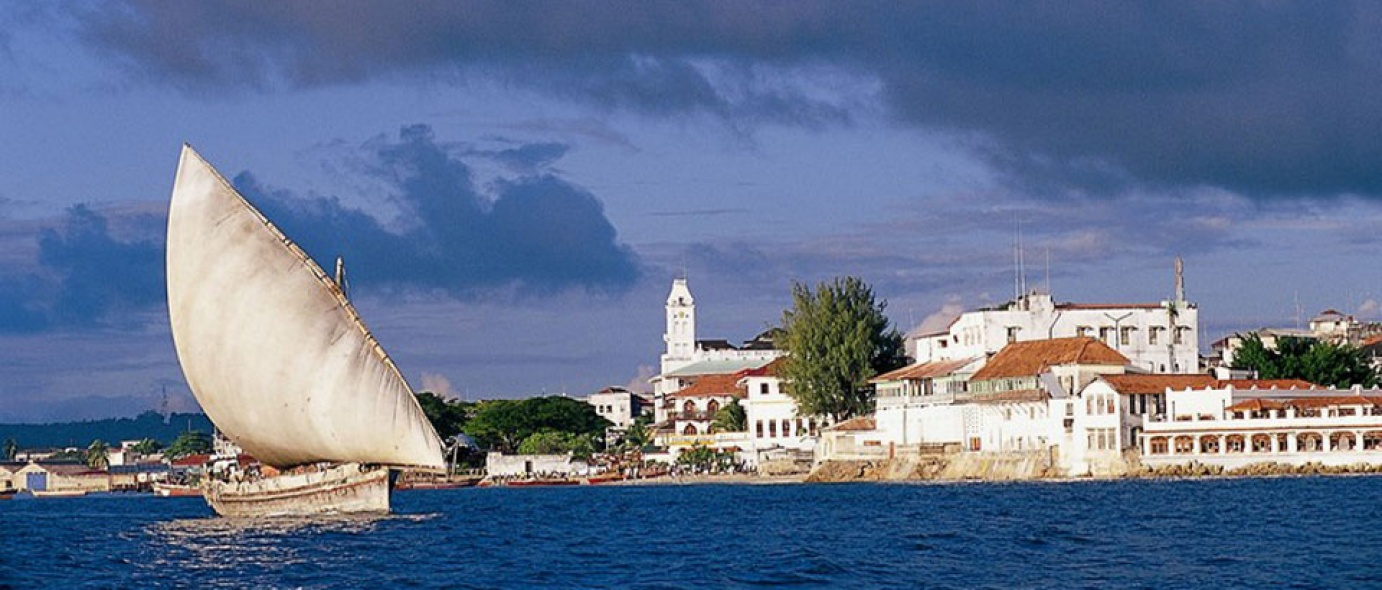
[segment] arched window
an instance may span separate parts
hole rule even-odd
[[[689,436],[693,436],[698,434],[698,430],[694,424],[687,424],[683,430],[683,434]]]
[[[1323,441],[1322,436],[1318,433],[1307,432],[1301,433],[1297,436],[1297,452],[1316,452],[1323,450]]]
[[[1166,437],[1159,436],[1150,438],[1150,454],[1167,454],[1168,450],[1168,441]]]
[[[683,414],[694,414],[696,411],[696,406],[693,400],[686,400],[683,405]]]
[[[1218,453],[1220,446],[1219,437],[1216,435],[1205,435],[1200,438],[1201,452],[1206,453]]]
[[[1190,436],[1177,436],[1174,440],[1174,452],[1177,454],[1191,454],[1194,450],[1194,439]]]
[[[1240,434],[1230,434],[1225,439],[1225,451],[1231,453],[1240,453],[1245,451],[1245,437]]]
[[[1355,446],[1355,438],[1352,432],[1335,432],[1330,435],[1330,448],[1334,451],[1351,451]]]
[[[712,415],[716,413],[720,409],[720,405],[718,401],[712,399],[707,406],[707,412]]]

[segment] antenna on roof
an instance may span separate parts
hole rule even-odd
[[[1049,297],[1052,293],[1051,286],[1051,273],[1050,271],[1051,267],[1050,263],[1051,259],[1049,245],[1045,249],[1045,287],[1046,293]]]
[[[1174,287],[1175,291],[1174,295],[1176,303],[1181,303],[1185,301],[1185,295],[1183,275],[1183,260],[1178,254],[1174,260]]]
[[[1021,292],[1024,297],[1027,293],[1027,283],[1025,273],[1025,250],[1023,242],[1022,223],[1020,219],[1017,222],[1018,261],[1019,272],[1021,279]]]

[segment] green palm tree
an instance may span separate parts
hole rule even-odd
[[[735,400],[731,400],[729,403],[719,409],[714,416],[711,425],[713,431],[720,432],[744,432],[747,428],[747,417],[744,408]]]
[[[93,469],[106,469],[109,465],[108,446],[101,439],[96,439],[88,446],[85,456],[85,462],[87,466]]]
[[[13,461],[18,452],[18,445],[14,438],[11,438],[6,439],[3,450],[5,461]]]

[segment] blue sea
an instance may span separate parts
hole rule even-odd
[[[1382,477],[1317,477],[1307,478],[926,485],[909,484],[606,486],[500,489],[413,490],[394,495],[395,514],[387,517],[247,522],[215,518],[200,499],[127,496],[0,501],[0,588],[738,588],[767,586],[877,588],[1382,588]]]

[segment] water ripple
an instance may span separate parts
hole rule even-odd
[[[1367,587],[1382,579],[1382,504],[1382,478],[1294,478],[1269,480],[1129,481],[1041,484],[586,487],[508,490],[474,489],[408,492],[394,497],[398,514],[389,516],[259,520],[214,518],[200,500],[118,496],[62,500],[17,500],[0,503],[0,523],[12,542],[0,554],[0,588],[329,588],[352,587],[455,588],[629,588],[671,590],[711,587],[990,588],[1136,588]]]

